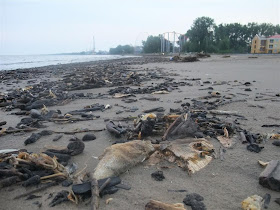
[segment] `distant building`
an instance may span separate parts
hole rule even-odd
[[[266,37],[257,35],[253,38],[251,46],[251,53],[256,53],[273,54],[280,53],[280,35],[276,35],[268,37]]]

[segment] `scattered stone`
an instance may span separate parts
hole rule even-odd
[[[152,179],[153,178],[157,181],[161,181],[166,178],[165,177],[163,174],[163,171],[157,171],[151,174]]]
[[[86,134],[85,134],[82,139],[82,141],[91,141],[96,139],[96,136],[94,134],[90,133]]]
[[[53,141],[57,141],[62,138],[63,135],[62,134],[55,136],[53,139]]]

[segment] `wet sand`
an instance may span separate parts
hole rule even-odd
[[[69,124],[58,125],[50,122],[46,123],[48,130],[67,131],[79,128],[100,129],[105,127],[104,118],[136,116],[146,109],[163,106],[168,114],[170,108],[180,108],[181,103],[173,103],[177,100],[191,103],[191,99],[207,95],[210,90],[198,90],[211,86],[224,95],[231,93],[236,95],[235,99],[246,99],[246,102],[236,102],[218,108],[222,110],[237,111],[248,120],[240,120],[240,127],[256,133],[273,133],[280,132],[279,128],[265,128],[260,126],[264,124],[279,124],[279,122],[268,117],[280,118],[279,101],[254,101],[255,97],[264,94],[274,95],[280,92],[279,84],[280,72],[280,56],[261,55],[256,59],[249,59],[247,55],[233,55],[229,58],[222,58],[222,56],[213,56],[209,58],[202,59],[198,62],[188,63],[177,63],[171,62],[149,63],[144,62],[139,64],[129,65],[129,69],[141,72],[151,71],[157,69],[164,73],[174,73],[175,81],[189,81],[194,86],[181,86],[166,95],[156,95],[161,101],[153,101],[139,100],[133,103],[127,104],[122,101],[111,97],[100,99],[80,99],[63,106],[49,107],[54,110],[59,109],[64,113],[96,103],[105,104],[110,104],[113,108],[103,111],[97,111],[92,114],[101,115],[100,119]],[[260,153],[249,152],[241,142],[237,142],[232,149],[228,149],[225,155],[225,160],[215,159],[203,169],[191,176],[177,166],[170,164],[164,164],[172,167],[168,169],[163,169],[165,179],[161,182],[154,181],[151,177],[151,173],[158,170],[156,166],[146,167],[142,163],[120,176],[123,182],[131,186],[131,190],[119,190],[116,194],[104,196],[101,200],[100,209],[113,210],[136,209],[144,209],[145,204],[151,199],[172,203],[182,202],[187,192],[168,192],[168,190],[186,190],[190,193],[197,193],[203,196],[206,207],[211,210],[234,209],[241,209],[241,201],[250,196],[256,194],[263,196],[267,193],[271,194],[272,199],[268,209],[278,209],[279,205],[274,202],[275,198],[280,197],[279,193],[262,187],[258,182],[258,176],[264,169],[258,165],[258,160],[267,161],[279,158],[279,147],[273,146],[269,140]],[[43,197],[27,201],[23,199],[13,200],[14,196],[27,191],[23,187],[15,185],[0,190],[1,209],[37,209],[38,207],[32,203],[36,201],[42,202],[42,209],[91,209],[83,203],[77,206],[69,201],[51,208],[47,205],[52,201],[46,197],[51,193],[56,193],[66,188],[59,186],[53,187],[37,194]],[[87,166],[87,171],[93,171],[99,161],[95,158],[103,153],[104,149],[118,139],[113,136],[107,131],[95,132],[97,138],[93,141],[85,142],[85,149],[82,154],[72,157],[72,161],[78,164],[78,170]],[[27,133],[21,136],[9,135],[0,137],[0,149],[17,148],[24,148],[31,152],[39,152],[44,146],[49,145],[66,146],[71,136],[65,135],[57,142],[52,141],[54,135],[42,137],[36,143],[24,146],[23,142],[31,133]],[[7,120],[7,127],[16,125],[22,118],[0,110],[1,121]],[[117,104],[130,107],[135,106],[140,109],[133,113],[124,112],[116,116],[116,111],[123,109],[114,105]],[[188,80],[193,78],[199,78],[203,81],[227,81],[222,85],[216,85],[206,84],[202,86],[196,81]],[[95,94],[102,93],[106,94],[110,88],[95,88],[97,89],[80,90],[75,92],[91,93]],[[47,76],[40,79],[58,80],[61,76],[52,74],[47,71]],[[251,92],[244,91],[244,82],[252,82]],[[211,139],[211,143],[215,146],[216,151],[219,151],[220,144],[216,139]],[[143,82],[141,86],[163,81],[155,79],[150,81]],[[69,69],[80,68],[79,64],[62,66]],[[137,99],[145,95],[149,96],[151,94],[136,94]],[[15,87],[26,85],[25,81],[15,85]],[[114,198],[107,206],[105,201],[109,198]],[[1,84],[2,92],[8,89],[5,85]],[[251,107],[251,105],[260,105],[266,108]],[[237,117],[228,117],[228,121],[232,121]],[[85,134],[77,134],[78,139]],[[92,62],[86,65],[97,65]],[[52,69],[57,68],[53,65]]]

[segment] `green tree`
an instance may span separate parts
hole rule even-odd
[[[161,49],[161,40],[159,36],[148,36],[147,40],[142,42],[143,46],[143,52],[146,53],[160,53]]]
[[[214,30],[215,26],[214,19],[207,17],[200,17],[196,19],[195,19],[192,26],[190,30],[187,31],[186,35],[189,39],[189,42],[191,42],[190,46],[193,50],[198,52],[203,51],[207,52],[213,48],[214,34]]]
[[[134,53],[134,49],[133,46],[127,45],[119,45],[115,48],[110,48],[109,53],[112,54],[132,54]]]

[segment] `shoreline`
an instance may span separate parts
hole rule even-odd
[[[59,103],[47,106],[49,110],[60,110],[63,114],[95,104],[105,105],[110,104],[112,108],[91,112],[101,117],[92,120],[62,124],[58,124],[48,121],[43,124],[48,128],[39,128],[34,134],[45,129],[59,131],[69,131],[77,129],[103,129],[107,123],[103,120],[127,117],[136,117],[145,110],[160,107],[165,108],[164,114],[170,113],[170,109],[182,109],[182,104],[188,103],[193,105],[194,99],[198,101],[208,101],[214,104],[217,99],[224,101],[238,101],[215,107],[227,111],[236,111],[245,118],[226,116],[220,118],[236,125],[253,133],[279,133],[279,128],[270,128],[262,127],[263,124],[274,124],[279,122],[268,117],[280,118],[279,111],[279,98],[274,95],[280,92],[277,85],[280,74],[278,57],[262,56],[257,59],[250,59],[246,56],[233,55],[229,58],[222,58],[219,54],[196,62],[189,63],[177,62],[170,62],[169,57],[149,56],[82,63],[56,65],[16,71],[12,70],[0,71],[0,76],[5,77],[0,86],[0,92],[12,92],[19,88],[27,86],[36,86],[38,94],[42,99],[47,92],[47,98],[51,99],[48,95],[48,86],[58,98],[56,102],[64,101],[64,94],[68,93],[66,99],[71,99],[68,103],[63,105]],[[139,164],[120,176],[124,183],[131,186],[131,190],[120,190],[114,194],[105,196],[101,200],[100,209],[112,210],[133,209],[144,209],[146,203],[151,199],[172,203],[182,203],[187,193],[197,193],[203,196],[207,209],[236,209],[241,208],[241,202],[246,198],[255,194],[262,196],[269,192],[272,197],[269,209],[275,209],[279,206],[274,201],[280,194],[263,187],[258,182],[258,176],[264,170],[258,164],[257,160],[268,161],[278,158],[279,148],[271,144],[271,139],[259,145],[266,147],[259,153],[254,153],[247,150],[246,145],[237,140],[233,147],[226,150],[225,159],[216,158],[208,165],[191,177],[180,168],[173,164],[147,167],[143,164]],[[9,209],[15,208],[24,209],[37,208],[33,201],[39,201],[44,209],[90,209],[83,202],[77,206],[71,202],[65,202],[52,208],[47,205],[51,202],[47,198],[49,194],[71,189],[71,187],[66,188],[59,185],[38,193],[43,197],[29,201],[23,199],[13,200],[14,195],[26,192],[25,187],[14,185],[9,187],[1,189],[0,200],[4,208]],[[99,132],[95,132],[96,140],[85,142],[85,150],[80,155],[74,156],[71,160],[77,164],[79,171],[87,165],[86,171],[93,171],[99,161],[95,158],[101,155],[106,148],[119,139],[106,130]],[[22,133],[22,135],[8,135],[0,136],[1,149],[22,148],[30,152],[39,152],[46,146],[64,146],[68,144],[72,135],[64,135],[59,141],[53,142],[53,136],[44,136],[34,143],[24,146],[24,142],[32,133]],[[15,126],[23,118],[30,115],[11,115],[21,109],[7,106],[1,108],[0,114],[7,123],[4,127]],[[121,98],[113,98],[112,91],[116,91],[118,87],[126,87],[137,101],[128,104]],[[162,170],[166,178],[163,182],[158,182],[151,179],[151,173]],[[150,93],[158,89],[171,88],[169,94],[155,95]],[[199,99],[209,95],[210,91],[220,91],[221,97],[205,99]],[[218,154],[221,145],[217,139],[209,139]],[[159,97],[159,101],[140,100],[141,97]],[[254,99],[268,98],[271,94],[276,101],[266,100],[260,101]],[[134,112],[128,112],[126,108],[139,108]],[[167,190],[187,190],[187,192],[173,192]],[[104,203],[108,198],[113,198],[109,205]],[[81,140],[84,134],[79,133],[75,135]],[[244,82],[251,82],[250,86],[244,86]],[[133,123],[123,121],[124,125]],[[244,91],[248,87],[252,91]],[[119,110],[123,113],[116,114]]]

